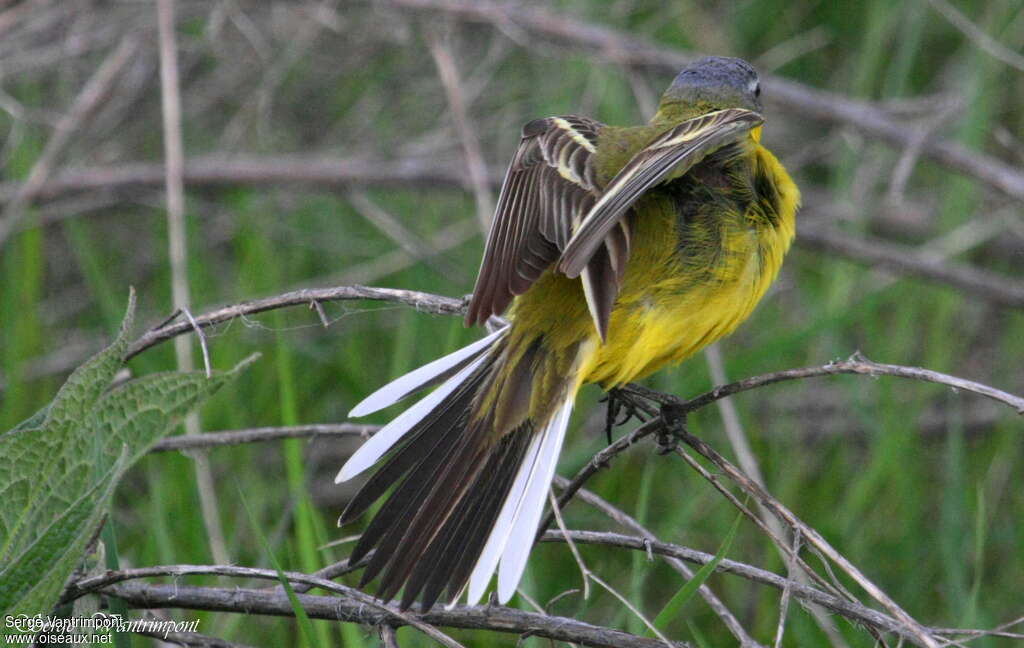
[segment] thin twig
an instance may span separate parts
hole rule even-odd
[[[445,89],[448,101],[463,150],[476,202],[478,219],[481,233],[489,232],[494,206],[493,197],[491,193],[487,167],[480,148],[479,139],[469,117],[457,67],[450,48],[443,38],[428,31],[427,44],[438,71],[439,76]]]
[[[820,366],[786,370],[760,375],[717,387],[710,391],[688,400],[681,399],[634,384],[625,387],[628,391],[663,404],[677,405],[689,412],[725,397],[741,392],[784,381],[844,374],[868,375],[873,377],[890,376],[935,383],[983,396],[1012,407],[1019,414],[1024,414],[1024,398],[1006,392],[974,381],[917,367],[911,367],[873,362],[858,352],[846,360],[833,362]]]
[[[834,228],[812,224],[801,225],[798,241],[800,246],[808,249],[833,254],[905,275],[909,275],[940,282],[961,289],[965,295],[982,297],[997,304],[1017,308],[1024,308],[1024,282],[1009,277],[975,268],[965,264],[939,259],[932,255],[923,254],[914,247],[892,243],[876,237],[858,237],[846,234]]]
[[[567,542],[571,552],[581,571],[583,583],[583,600],[589,600],[590,592],[589,578],[592,574],[586,565],[571,537],[568,533],[554,492],[549,488],[548,490],[549,502],[551,506],[551,511],[555,518],[557,524]]]
[[[417,311],[436,314],[462,314],[465,301],[423,292],[398,289],[368,287],[355,285],[313,289],[301,289],[270,297],[246,301],[216,309],[195,318],[196,323],[202,327],[208,327],[237,318],[276,309],[307,305],[312,301],[322,302],[365,299],[401,303],[414,307]],[[154,345],[191,331],[193,326],[188,322],[175,322],[147,331],[130,346],[126,357],[131,358]]]
[[[230,446],[256,442],[267,442],[291,438],[325,438],[338,437],[351,438],[356,437],[366,439],[381,426],[368,424],[340,423],[338,424],[311,424],[292,426],[256,428],[216,432],[208,432],[194,436],[177,436],[165,437],[151,447],[150,452],[161,452],[203,449]]]
[[[757,484],[750,479],[702,440],[684,430],[676,431],[680,439],[714,464],[747,493],[756,499],[795,531],[799,531],[806,541],[836,564],[897,619],[906,625],[915,642],[928,648],[937,648],[938,643],[928,630],[913,618],[848,560],[836,550],[814,529],[806,524]]]
[[[724,398],[717,401],[726,435],[741,467],[752,479],[765,488],[765,480],[742,425],[735,403],[729,398]],[[799,555],[787,551],[788,535],[781,522],[758,504],[760,517],[771,532],[769,537],[791,569],[790,578],[808,578],[800,567],[801,561],[793,560]],[[715,384],[725,384],[728,380],[720,348],[716,343],[705,349],[704,355],[708,365],[711,377]],[[832,646],[843,648],[847,645],[828,616],[821,608],[811,607],[810,611],[815,621],[828,637]],[[795,539],[800,538],[797,532]],[[777,646],[781,638],[777,638]]]
[[[635,616],[647,627],[649,631],[671,648],[673,644],[652,622],[623,595],[593,572],[589,572],[588,577],[592,579],[600,585],[617,599]]]
[[[398,641],[395,627],[389,624],[380,625],[380,634],[383,645],[383,648],[400,648]]]
[[[199,340],[204,363],[205,371],[207,378],[212,378],[212,371],[207,342],[205,334],[200,326],[199,327],[191,313],[187,307],[182,307],[181,310],[191,325]]]
[[[783,591],[780,603],[780,607],[779,618],[773,644],[774,648],[782,648],[782,643],[788,612],[789,604],[792,593],[792,586],[799,572],[798,569],[793,561],[787,561],[789,578]],[[794,555],[799,555],[800,545],[800,535],[798,531],[793,534],[793,545],[791,550]]]
[[[762,645],[753,639],[728,608],[706,584],[701,584],[698,588],[698,593],[744,648],[758,648]],[[580,487],[578,497],[625,527],[653,542],[658,539],[633,517],[591,491]],[[666,562],[675,570],[689,580],[694,577],[694,572],[680,560],[673,557],[665,557]],[[554,481],[561,486],[567,483],[557,475]]]
[[[314,310],[317,314],[324,328],[329,328],[330,322],[327,317],[323,307],[321,303],[316,300],[310,301],[310,308]]]
[[[892,617],[854,601],[848,601],[840,597],[760,568],[726,558],[720,561],[716,568],[716,573],[728,573],[783,591],[788,587],[793,596],[803,601],[821,606],[854,622],[875,628],[883,632],[900,632],[902,625]],[[601,531],[569,530],[571,537],[576,543],[625,548],[679,559],[702,567],[717,558],[712,554],[651,538]],[[565,542],[561,530],[550,530],[541,539],[545,542]],[[932,632],[953,634],[958,631],[952,629],[933,629]]]
[[[442,276],[455,277],[462,271],[437,253],[439,252],[418,235],[410,231],[395,217],[375,203],[362,190],[351,190],[346,193],[346,197],[351,205],[371,224],[394,242],[407,253],[418,261],[426,263]]]

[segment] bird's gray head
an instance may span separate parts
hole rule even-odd
[[[758,75],[751,65],[742,59],[725,57],[705,57],[683,68],[666,91],[662,99],[663,103],[667,102],[688,104],[700,112],[718,109],[738,107],[761,112],[760,87]]]

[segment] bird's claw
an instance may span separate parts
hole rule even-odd
[[[658,454],[663,455],[674,452],[678,445],[678,440],[683,434],[688,432],[687,427],[687,416],[686,411],[677,405],[671,404],[663,404],[660,409],[661,427],[656,434],[656,438],[658,446]]]
[[[606,396],[599,401],[607,403],[605,430],[609,446],[612,442],[612,428],[623,425],[634,418],[641,422],[646,422],[647,418],[644,413],[644,409],[637,399],[640,398],[618,388],[613,388],[607,391]]]

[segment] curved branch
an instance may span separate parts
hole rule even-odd
[[[302,305],[309,306],[319,302],[365,299],[401,303],[414,307],[417,311],[436,314],[462,314],[466,301],[417,291],[354,285],[329,288],[301,289],[275,296],[247,301],[219,308],[194,318],[195,325],[204,328],[240,317],[276,309]],[[195,329],[191,321],[183,321],[175,323],[166,323],[146,332],[130,346],[126,355],[126,360],[159,343]]]
[[[500,606],[459,606],[450,610],[435,608],[426,614],[406,613],[401,616],[429,625],[534,635],[603,648],[663,648],[665,644],[659,640],[641,637],[564,617],[542,615]],[[126,582],[105,586],[100,592],[123,599],[132,608],[176,608],[280,616],[293,616],[293,609],[286,595],[278,591],[237,588],[200,587],[177,584],[171,585],[155,585],[133,582]],[[295,594],[309,617],[371,625],[389,624],[395,626],[408,624],[393,607],[374,608],[359,600],[342,597]],[[688,648],[688,643],[672,642],[675,648]]]
[[[328,288],[304,289],[218,308],[188,321],[164,324],[146,332],[128,348],[127,359],[161,342],[194,330],[196,326],[207,327],[233,319],[271,310],[328,301],[367,299],[407,304],[422,312],[438,314],[459,315],[464,312],[466,301],[419,291],[353,285]],[[973,381],[921,368],[872,362],[858,353],[847,360],[816,367],[786,370],[749,378],[726,385],[689,400],[683,400],[673,395],[656,392],[635,384],[627,386],[627,390],[656,402],[678,406],[689,412],[732,394],[781,381],[840,374],[887,375],[931,382],[978,394],[1013,407],[1020,414],[1024,414],[1024,399],[1004,391]]]
[[[689,400],[672,400],[672,404],[677,404],[689,412],[736,393],[783,381],[841,374],[855,374],[874,376],[891,376],[940,384],[959,390],[981,395],[1014,408],[1018,414],[1024,415],[1024,398],[1009,393],[978,382],[922,368],[873,362],[859,353],[855,353],[849,359],[820,366],[780,371],[745,379],[719,387]],[[655,393],[636,385],[630,385],[628,389],[646,396]],[[677,399],[673,396],[664,394],[659,397],[664,400]]]
[[[98,575],[81,579],[67,588],[61,598],[63,604],[92,591],[97,591],[124,581],[159,576],[218,575],[271,580],[279,580],[281,575],[277,570],[223,565],[169,565],[123,570],[110,570]],[[406,612],[391,608],[373,597],[360,591],[329,580],[297,572],[283,572],[284,577],[290,581],[324,589],[344,596],[361,606],[377,610],[388,618],[389,622],[411,625],[448,648],[466,648],[427,623]]]
[[[723,558],[714,571],[733,574],[782,591],[789,587],[793,596],[822,606],[851,620],[866,624],[883,631],[899,633],[903,629],[900,623],[891,617],[855,602],[851,602],[813,587],[747,564]],[[618,547],[672,557],[698,565],[705,565],[715,559],[714,555],[670,543],[617,533],[576,530],[568,530],[568,536],[576,543]],[[549,530],[542,535],[541,542],[566,542],[561,530]],[[944,629],[944,633],[964,632]]]

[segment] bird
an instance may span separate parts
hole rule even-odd
[[[610,391],[688,357],[732,331],[748,317],[775,278],[794,237],[801,192],[780,162],[760,141],[763,123],[760,80],[752,65],[735,57],[705,57],[682,68],[662,96],[656,114],[642,126],[617,127],[572,114],[528,121],[504,179],[465,322],[475,326],[505,312],[504,324],[478,341],[404,375],[367,396],[349,414],[361,417],[435,387],[367,440],[342,466],[335,482],[346,481],[379,464],[341,514],[338,526],[353,522],[387,495],[351,552],[350,565],[367,558],[360,588],[378,579],[376,597],[392,601],[401,591],[400,608],[430,610],[442,596],[453,606],[465,594],[468,605],[479,603],[497,571],[496,597],[503,605],[512,597],[523,574],[545,504],[578,390],[590,382]]]

